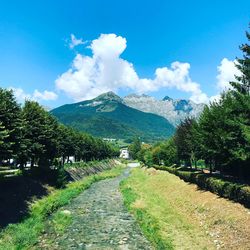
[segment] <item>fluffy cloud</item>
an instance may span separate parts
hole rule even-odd
[[[216,85],[218,92],[216,95],[210,97],[210,101],[216,101],[220,100],[221,95],[220,94],[221,92],[229,90],[231,87],[232,86],[228,83],[231,81],[236,81],[235,76],[239,75],[242,73],[235,67],[236,60],[232,61],[224,57],[217,68],[218,74],[216,78],[217,78],[217,82]]]
[[[84,44],[85,42],[81,39],[77,39],[74,34],[71,34],[71,39],[69,45],[70,49],[72,49],[77,46],[80,45]]]
[[[56,100],[58,96],[54,92],[45,90],[46,91],[41,92],[36,89],[32,94],[25,93],[24,89],[11,87],[8,89],[12,89],[14,93],[15,96],[19,102],[22,102],[26,100],[27,99],[37,101],[51,101]]]
[[[218,72],[217,79],[217,87],[220,92],[226,90],[230,89],[230,85],[229,82],[235,80],[235,75],[239,75],[240,73],[240,72],[235,66],[236,60],[232,61],[231,61],[226,58],[224,58],[221,62],[219,66],[217,68]]]
[[[67,95],[77,101],[79,101],[92,98],[106,91],[112,91],[116,92],[119,88],[124,88],[132,90],[138,93],[145,93],[159,90],[159,89],[164,87],[169,88],[175,88],[181,91],[187,92],[191,95],[190,99],[196,102],[206,102],[208,98],[205,93],[202,92],[198,83],[192,81],[189,75],[190,66],[188,63],[174,62],[171,64],[170,68],[166,67],[158,68],[155,71],[155,76],[151,79],[139,77],[132,63],[129,62],[121,58],[121,55],[127,47],[127,42],[125,38],[112,34],[103,34],[97,39],[93,40],[89,47],[92,52],[92,56],[77,54],[73,61],[71,68],[56,79],[56,85],[59,90],[63,90]]]
[[[13,90],[13,92],[18,101],[22,102],[26,99],[31,99],[31,95],[26,93],[25,93],[23,89],[19,88],[10,87],[9,89]]]
[[[42,92],[40,92],[37,90],[35,90],[33,94],[33,98],[36,100],[40,100],[49,101],[56,100],[58,96],[57,95],[57,94],[51,91],[48,91],[46,90]]]

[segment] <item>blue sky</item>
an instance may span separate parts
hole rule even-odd
[[[19,89],[19,99],[23,96],[34,96],[34,91],[37,90],[36,97],[42,104],[52,107],[84,99],[89,98],[103,90],[113,90],[122,95],[133,92],[142,93],[145,87],[147,93],[158,98],[168,95],[175,98],[191,98],[196,99],[204,94],[209,98],[218,94],[221,86],[226,84],[219,82],[230,78],[231,61],[241,54],[238,48],[241,43],[246,42],[245,35],[250,19],[250,1],[245,0],[233,1],[158,1],[129,1],[99,1],[95,0],[83,1],[34,1],[4,1],[0,2],[0,87]],[[82,74],[86,67],[84,63],[77,69],[72,64],[77,55],[81,55],[79,62],[86,57],[91,58],[96,65],[100,60],[107,70],[104,76],[94,76],[94,82],[88,83],[84,82],[85,77],[75,80],[76,74],[67,75],[66,81],[63,74],[71,69]],[[122,62],[108,55],[116,52],[107,50],[102,58],[92,47],[93,39],[100,42],[98,46],[102,46],[101,41],[105,42],[114,47],[118,46],[119,58],[126,62],[120,69],[117,65]],[[68,48],[72,33],[77,38],[87,42],[72,49]],[[139,79],[129,78],[127,83],[121,83],[118,73],[124,74],[128,69],[132,76],[135,72]],[[180,80],[178,73],[180,68],[188,70]],[[73,86],[79,88],[80,94],[76,95],[69,89]],[[164,77],[156,76],[156,69],[166,69],[161,71]],[[112,73],[119,69],[114,76],[105,78],[108,71]],[[170,65],[175,61],[179,62],[175,71]],[[107,34],[106,39],[100,39],[100,34]],[[108,34],[116,34],[113,38],[109,40]],[[53,92],[46,97],[44,91]],[[102,59],[94,59],[93,53]],[[125,41],[118,38],[126,39],[126,46],[122,47]],[[174,79],[168,79],[172,72]],[[223,57],[228,59],[222,63]],[[132,69],[128,63],[133,64]],[[204,100],[204,96],[198,100]],[[220,65],[221,71],[217,70]]]

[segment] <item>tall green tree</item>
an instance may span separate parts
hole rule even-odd
[[[129,152],[131,156],[133,159],[137,159],[138,158],[138,154],[141,149],[141,142],[139,138],[140,137],[135,137],[132,144],[130,144],[129,148]]]
[[[5,142],[1,144],[0,151],[0,160],[7,159],[15,158],[20,148],[21,135],[21,131],[20,129],[22,125],[21,112],[21,106],[17,103],[13,93],[13,91],[0,88],[0,123],[2,127],[2,141]]]
[[[174,142],[174,138],[173,137],[162,143],[161,147],[161,151],[160,156],[164,163],[164,165],[169,166],[180,163],[178,161],[177,152],[177,148]]]
[[[192,131],[192,127],[194,120],[191,118],[187,118],[177,127],[176,132],[174,136],[174,141],[177,149],[177,153],[178,159],[184,161],[186,166],[191,166],[192,146],[192,139],[191,141],[192,136],[191,131]]]
[[[240,46],[240,49],[243,53],[243,58],[238,58],[237,61],[236,66],[239,70],[241,73],[241,75],[235,76],[237,81],[231,82],[230,83],[235,90],[240,93],[244,95],[249,95],[250,91],[250,45],[246,43]],[[249,43],[250,41],[250,33],[248,32],[246,32],[246,36]]]
[[[27,100],[24,105],[23,110],[23,114],[25,122],[25,128],[24,137],[26,141],[27,145],[27,153],[30,159],[31,159],[31,163],[32,167],[36,164],[42,167],[47,167],[51,164],[53,160],[58,154],[59,147],[58,142],[58,124],[57,120],[36,102]]]
[[[234,100],[231,103],[231,113],[234,114],[233,119],[229,122],[233,123],[237,130],[238,130],[237,135],[237,146],[232,150],[232,154],[235,162],[242,167],[238,167],[238,171],[240,175],[250,175],[250,44],[249,46],[250,38],[250,33],[246,31],[247,43],[240,46],[240,49],[243,53],[243,58],[238,58],[237,60],[236,67],[240,70],[240,75],[235,76],[237,81],[230,82],[233,88],[230,98]]]

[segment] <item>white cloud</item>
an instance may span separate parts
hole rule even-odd
[[[85,42],[81,39],[77,39],[74,34],[71,34],[71,39],[69,45],[70,49],[72,49],[77,46],[80,45],[84,44]]]
[[[10,88],[13,92],[18,101],[22,102],[26,99],[32,99],[31,95],[26,93],[25,93],[23,89],[19,88],[10,87],[9,90]]]
[[[234,64],[238,62],[236,60],[232,61],[226,58],[223,58],[220,63],[220,64],[217,68],[218,74],[216,77],[217,80],[216,87],[218,91],[219,92],[215,95],[210,97],[210,100],[211,102],[220,100],[221,96],[220,94],[224,91],[226,91],[230,89],[231,88],[230,81],[235,81],[235,75],[240,75],[241,73]]]
[[[140,78],[135,70],[133,64],[121,58],[121,55],[127,47],[127,42],[125,38],[112,34],[103,34],[97,39],[93,40],[89,47],[92,52],[92,56],[86,56],[81,54],[77,54],[73,61],[72,65],[69,70],[62,74],[56,81],[56,85],[59,90],[63,90],[67,95],[77,101],[79,101],[92,98],[106,91],[112,91],[116,92],[119,88],[127,88],[138,93],[145,93],[159,90],[164,87],[169,88],[175,88],[181,91],[187,92],[191,94],[190,99],[196,102],[206,102],[208,98],[205,93],[202,92],[198,83],[192,81],[189,75],[190,63],[173,62],[170,67],[157,68],[155,71],[155,77],[152,79],[144,78]]]
[[[221,95],[220,94],[216,94],[216,95],[210,97],[209,100],[211,102],[217,102],[221,99]]]
[[[46,91],[40,92],[36,89],[33,94],[33,98],[36,100],[40,100],[49,101],[56,100],[58,96],[54,92],[45,90]]]
[[[27,99],[37,101],[52,101],[57,99],[57,94],[51,91],[44,90],[46,91],[41,92],[36,89],[32,94],[25,93],[25,91],[21,88],[17,88],[11,87],[8,89],[12,89],[14,93],[15,96],[19,102],[23,102]]]
[[[223,58],[219,66],[217,68],[218,72],[217,79],[217,87],[220,92],[230,89],[231,85],[229,83],[230,81],[234,81],[235,79],[235,75],[240,75],[240,71],[235,67],[236,60],[232,61],[226,58]]]

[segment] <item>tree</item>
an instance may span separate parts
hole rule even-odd
[[[233,135],[235,140],[235,147],[230,149],[232,156],[232,162],[235,169],[235,165],[239,166],[236,171],[241,176],[245,175],[250,174],[250,135],[250,45],[246,43],[242,45],[241,44],[240,49],[243,53],[243,58],[237,59],[236,67],[238,68],[241,74],[235,77],[237,81],[231,82],[230,83],[233,88],[227,95],[227,98],[224,98],[224,102],[228,105],[228,102],[230,107],[227,111],[231,111],[229,112],[230,118],[228,121],[235,128]],[[246,36],[249,43],[250,40],[250,33],[246,31]]]
[[[43,152],[40,156],[38,164],[42,167],[46,167],[48,168],[53,162],[55,158],[58,154],[58,123],[56,119],[49,113],[44,110],[43,109],[44,114],[43,114],[45,118],[43,126],[44,130],[43,131],[43,135],[41,138],[41,143],[43,146]]]
[[[5,129],[5,128],[0,121],[0,146],[4,144],[5,139],[9,136],[9,131]],[[1,153],[1,148],[0,151]]]
[[[141,149],[141,142],[139,138],[137,137],[135,137],[132,144],[130,144],[129,149],[130,154],[133,159],[137,159],[138,158],[138,154]]]
[[[244,95],[249,95],[250,91],[250,45],[246,43],[242,45],[241,44],[240,49],[243,53],[243,58],[241,59],[237,59],[236,67],[240,70],[241,74],[242,75],[236,76],[235,75],[237,82],[230,82],[231,86],[239,93],[243,94]],[[250,33],[246,32],[246,35],[249,42],[250,40]]]
[[[227,156],[224,160],[224,165],[226,165],[230,173],[240,176],[241,178],[245,177],[250,174],[250,142],[249,138],[250,132],[250,97],[248,94],[236,93],[232,91],[227,93],[223,99],[222,107],[224,107],[223,112],[225,119],[224,121],[226,125],[225,133],[223,137],[225,142],[223,147],[224,151],[227,151]]]
[[[192,136],[191,132],[194,119],[190,118],[187,118],[177,127],[176,132],[174,136],[174,142],[176,146],[178,159],[184,161],[186,166],[191,166],[192,146],[192,139],[191,141]]]
[[[144,157],[144,162],[148,167],[152,167],[154,163],[153,161],[153,157],[152,152],[151,150],[147,150],[146,152],[145,150]]]
[[[12,91],[11,90],[7,90],[0,88],[0,121],[2,133],[2,140],[3,142],[0,147],[0,160],[14,158],[15,158],[20,148],[21,132],[22,123],[21,116],[21,106],[17,103]]]
[[[164,165],[169,166],[176,164],[178,164],[177,149],[177,148],[174,142],[174,138],[173,137],[162,143],[161,148],[160,157],[162,161],[163,159]]]
[[[23,109],[23,114],[25,122],[25,127],[24,138],[27,144],[27,154],[31,160],[31,164],[32,168],[36,163],[41,167],[49,167],[53,160],[58,154],[59,147],[58,142],[58,123],[56,119],[50,114],[46,111],[36,102],[26,100]]]

